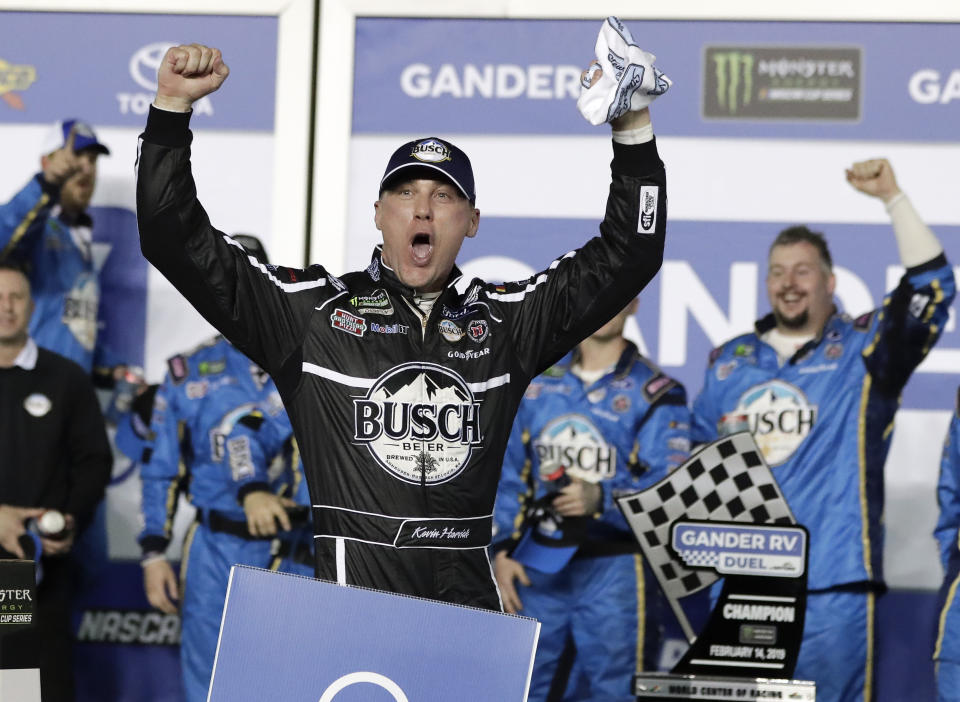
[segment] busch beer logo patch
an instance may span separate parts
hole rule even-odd
[[[478,320],[472,321],[468,326],[467,332],[471,340],[477,343],[481,343],[488,337],[489,331],[487,320]]]
[[[439,484],[452,479],[464,469],[470,458],[474,446],[481,445],[480,404],[462,377],[443,366],[429,363],[408,363],[393,368],[375,381],[365,398],[354,400],[355,413],[354,442],[366,445],[376,462],[394,477],[409,483]]]
[[[746,415],[750,430],[767,463],[772,467],[783,464],[790,458],[812,429],[816,421],[818,406],[810,404],[802,391],[791,384],[778,380],[772,380],[750,388],[741,396],[736,407],[729,414]]]
[[[366,322],[364,318],[355,316],[337,307],[330,317],[332,326],[337,329],[358,337],[362,337],[367,328]]]
[[[601,433],[587,417],[577,414],[561,415],[547,424],[532,443],[538,457],[540,478],[550,480],[549,476],[565,473],[572,477],[576,477],[589,482],[596,483],[614,477],[616,468],[616,448],[608,444]]]
[[[418,160],[429,163],[437,163],[451,160],[451,154],[449,149],[437,139],[426,139],[415,144],[410,154]]]
[[[458,342],[463,337],[464,333],[460,327],[452,321],[448,319],[444,319],[440,321],[438,326],[440,334],[448,341],[452,343]]]
[[[638,225],[638,234],[653,234],[656,228],[657,214],[658,194],[659,190],[658,186],[642,186],[640,193],[640,209]]]

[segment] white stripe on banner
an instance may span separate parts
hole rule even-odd
[[[519,302],[528,294],[541,284],[547,281],[549,275],[545,274],[541,274],[533,283],[529,284],[521,291],[514,293],[488,293],[487,296],[491,299],[499,300],[502,302]],[[554,260],[550,265],[548,270],[553,270],[565,259],[570,258],[576,255],[577,251],[571,251]]]
[[[248,255],[247,258],[251,266],[259,270],[272,282],[279,288],[285,292],[291,293],[314,288],[326,286],[326,279],[322,278],[312,281],[306,281],[294,283],[284,283],[277,278],[261,263],[253,255]],[[238,248],[246,253],[246,249],[240,244],[228,235],[224,234],[223,237],[227,243]]]
[[[360,378],[346,375],[330,369],[321,367],[311,363],[305,362],[302,365],[303,372],[307,372],[343,385],[354,387],[369,389],[374,384],[375,380],[366,378]]]

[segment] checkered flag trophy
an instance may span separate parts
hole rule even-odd
[[[679,603],[680,599],[715,583],[721,577],[712,570],[693,570],[684,565],[714,567],[715,552],[686,549],[679,551],[680,559],[670,546],[670,525],[679,520],[691,520],[786,525],[795,525],[796,521],[760,451],[749,432],[741,432],[723,438],[705,447],[657,484],[639,493],[617,497],[616,501],[639,542],[644,555],[658,580],[688,640],[692,642],[697,637]]]

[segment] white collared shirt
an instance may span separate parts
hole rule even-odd
[[[14,368],[18,366],[28,371],[32,371],[36,365],[38,357],[38,348],[34,340],[28,336],[27,342],[14,360],[13,364]]]

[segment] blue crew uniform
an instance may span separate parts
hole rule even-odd
[[[151,444],[143,452],[141,465],[144,529],[139,538],[145,558],[164,553],[169,542],[179,493],[184,492],[197,510],[197,519],[186,535],[180,573],[182,603],[181,659],[187,700],[206,700],[230,567],[237,563],[266,567],[271,561],[270,539],[254,539],[247,532],[242,500],[250,491],[271,489],[267,458],[260,453],[261,447],[231,436],[239,422],[248,422],[260,407],[267,407],[266,415],[281,413],[282,405],[272,380],[252,362],[219,336],[187,355],[173,356],[168,362],[169,370],[156,394],[150,424]]]
[[[28,270],[35,307],[28,331],[38,345],[73,360],[88,372],[116,365],[117,359],[98,344],[97,316],[100,297],[100,285],[92,251],[92,219],[83,213],[73,221],[68,221],[59,210],[60,188],[46,182],[39,172],[8,202],[0,207],[0,260],[8,259],[17,261]]]
[[[817,681],[819,700],[871,700],[873,667],[874,592],[883,587],[882,556],[883,469],[891,441],[893,421],[907,379],[939,337],[956,290],[952,270],[942,254],[924,264],[908,269],[897,288],[885,298],[881,308],[854,319],[836,312],[818,335],[781,366],[776,351],[761,338],[776,325],[772,314],[758,321],[754,332],[737,337],[712,351],[703,388],[693,405],[693,442],[709,442],[746,421],[797,519],[810,530],[809,589],[804,639],[794,677]]]
[[[960,599],[957,591],[960,586],[960,389],[958,389],[957,405],[949,426],[942,453],[938,486],[939,517],[934,534],[938,541],[944,578],[939,595],[940,603],[938,629],[934,653],[937,671],[938,702],[960,702]]]
[[[556,573],[541,572],[529,566],[525,569],[532,586],[518,588],[524,615],[538,619],[542,626],[531,684],[530,700],[545,700],[565,645],[570,638],[576,647],[576,659],[565,699],[632,700],[631,678],[638,670],[655,668],[662,636],[661,595],[653,577],[641,559],[637,542],[613,500],[617,496],[647,488],[689,458],[690,420],[684,388],[639,354],[634,344],[629,344],[613,370],[588,386],[569,369],[575,360],[575,352],[530,383],[517,414],[506,453],[495,508],[495,549],[511,548],[523,534],[527,508],[556,490],[560,472],[602,486],[602,506],[588,521],[584,537],[572,559]]]
[[[275,413],[272,401],[262,408],[253,410],[250,418],[241,418],[227,438],[227,443],[232,442],[243,451],[248,443],[255,462],[262,463],[270,481],[270,490],[276,494],[291,499],[298,507],[288,511],[292,529],[288,532],[281,531],[273,542],[269,569],[313,578],[315,563],[313,548],[313,527],[310,520],[310,496],[298,445],[286,409]]]

